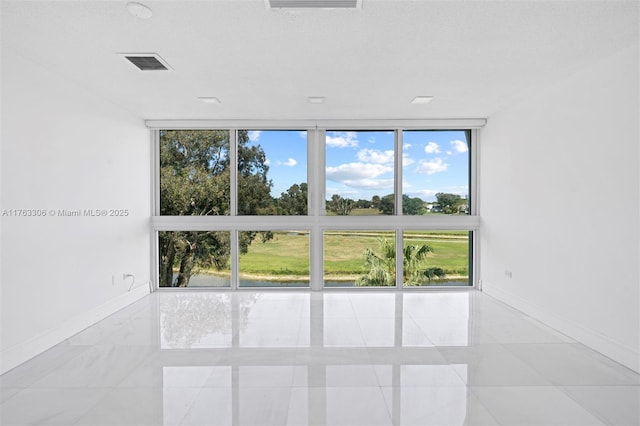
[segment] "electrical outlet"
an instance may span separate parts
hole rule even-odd
[[[504,273],[505,277],[509,278],[510,280],[513,276],[512,271],[508,270],[505,270]]]
[[[115,274],[112,274],[112,286],[119,286],[126,282],[128,282],[127,280],[134,277],[133,274],[123,273],[119,273]]]

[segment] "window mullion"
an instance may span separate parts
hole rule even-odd
[[[480,153],[478,147],[479,131],[476,129],[470,131],[470,144],[469,183],[469,202],[470,204],[469,215],[478,215],[479,213],[478,187],[479,183],[478,180],[479,176],[477,173]]]
[[[158,216],[161,214],[160,205],[160,130],[156,129],[151,131],[151,151],[152,155],[151,174],[151,186],[152,193],[150,198],[151,210],[153,216]],[[157,291],[160,286],[159,275],[160,267],[159,256],[158,231],[152,228],[150,245],[151,261],[151,268],[150,275],[152,283],[152,291]]]
[[[403,237],[403,228],[399,228],[395,230],[396,236],[395,243],[396,241],[396,289],[401,291],[404,286],[404,260]]]
[[[403,211],[402,200],[402,169],[403,165],[402,158],[402,129],[396,129],[394,133],[395,137],[395,144],[394,148],[395,154],[394,158],[395,172],[394,181],[395,209],[395,215],[401,216]]]
[[[403,162],[402,129],[395,129],[395,178],[394,182],[395,204],[395,215],[401,216],[403,211],[402,199],[403,187],[402,189],[403,175]],[[403,288],[404,277],[403,258],[403,228],[396,228],[396,287],[399,291]]]
[[[315,291],[322,290],[324,283],[323,250],[324,246],[323,238],[322,225],[325,217],[325,147],[326,131],[315,129],[309,132],[310,137],[309,140],[310,146],[308,150],[309,154],[307,158],[308,163],[309,183],[309,196],[312,200],[310,207],[309,214],[312,216],[313,224],[310,234],[310,288]]]
[[[229,150],[230,184],[230,216],[237,216],[238,208],[238,158],[237,129],[230,129],[229,134],[230,141],[229,142]]]
[[[231,217],[236,217],[238,212],[238,144],[237,129],[229,129],[229,146],[230,190],[230,213]],[[232,290],[237,290],[239,286],[239,234],[237,229],[230,230],[230,251],[231,273],[231,280],[230,285]]]

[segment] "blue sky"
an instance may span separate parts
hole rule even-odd
[[[403,193],[413,197],[419,197],[427,201],[434,200],[436,192],[443,192],[457,194],[463,197],[468,196],[469,151],[464,131],[404,131],[403,136]]]
[[[268,178],[272,180],[273,184],[271,195],[277,198],[294,184],[299,184],[307,181],[307,138],[306,131],[267,131],[253,130],[248,132],[249,139],[252,144],[259,144],[265,152],[269,167]]]
[[[344,197],[370,200],[373,195],[384,196],[393,192],[394,160],[394,135],[392,131],[328,132],[326,140],[326,199],[330,198],[333,193]],[[468,168],[469,154],[464,131],[404,131],[403,136],[403,193],[413,197],[419,197],[426,201],[433,201],[437,192],[446,192],[458,194],[464,197],[468,195]],[[249,131],[249,139],[254,144],[259,144],[265,151],[270,167],[268,176],[273,181],[272,196],[277,197],[295,183],[307,182],[306,157],[306,131]]]

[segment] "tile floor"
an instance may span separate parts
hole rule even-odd
[[[307,291],[154,293],[0,377],[2,425],[480,425],[640,425],[640,375],[480,292],[339,292],[311,293]]]

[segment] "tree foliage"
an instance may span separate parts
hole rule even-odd
[[[294,184],[285,192],[281,193],[280,198],[275,200],[278,212],[278,214],[285,215],[307,215],[308,193],[307,183],[298,184]]]
[[[465,206],[466,200],[462,199],[460,195],[447,193],[436,193],[436,202],[438,207],[443,213],[448,214],[455,214],[460,213],[462,208]]]
[[[396,279],[395,256],[396,252],[395,247],[395,243],[383,237],[379,238],[379,250],[377,252],[371,248],[367,248],[363,251],[364,263],[364,268],[369,270],[355,281],[355,286],[394,286]]]
[[[371,200],[372,205],[370,206],[373,208],[377,209],[379,208],[381,199],[379,195],[374,195]]]
[[[368,200],[360,199],[355,202],[355,207],[361,209],[367,209],[372,207],[372,201]]]
[[[228,215],[230,211],[230,178],[229,135],[227,131],[213,130],[162,130],[160,134],[160,209],[162,215],[188,216],[199,215]],[[230,251],[229,232],[211,231],[176,231],[160,233],[160,287],[187,286],[192,275],[199,268],[214,268],[218,270],[226,268]],[[274,206],[270,195],[271,183],[267,177],[268,168],[264,151],[258,146],[250,146],[247,131],[239,131],[238,136],[238,209],[241,214],[261,214]],[[245,253],[256,235],[255,231],[241,235],[239,246],[241,253]],[[174,268],[179,270],[174,280]]]
[[[379,247],[378,251],[368,248],[363,251],[364,263],[367,272],[356,280],[356,286],[391,286],[395,285],[396,277],[396,250],[394,241],[381,237],[379,240]],[[426,244],[421,245],[408,245],[404,247],[403,254],[404,280],[404,284],[415,285],[431,282],[432,279],[445,277],[445,273],[443,269],[438,267],[427,267],[427,255],[433,252],[432,247]]]
[[[404,215],[421,215],[426,212],[425,203],[420,197],[410,197],[404,193],[402,196],[402,209]],[[390,215],[394,214],[395,208],[395,199],[393,194],[388,194],[379,199],[378,208],[383,215]]]
[[[394,215],[395,204],[394,195],[390,194],[384,196],[380,198],[378,208],[382,214],[387,215]]]
[[[423,215],[426,211],[425,203],[421,198],[417,197],[410,197],[407,195],[402,195],[403,203],[403,214],[408,215]]]
[[[344,198],[337,194],[333,194],[330,201],[327,202],[327,209],[337,215],[349,215],[353,209],[355,205],[354,201],[348,198]]]

